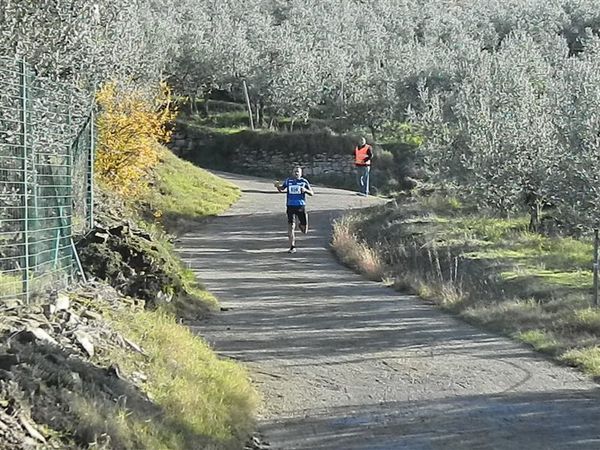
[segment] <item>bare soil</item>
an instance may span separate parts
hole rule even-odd
[[[193,326],[220,354],[245,362],[264,398],[258,429],[273,449],[600,449],[600,393],[597,385],[576,370],[556,365],[523,345],[470,326],[414,296],[404,295],[375,282],[367,281],[338,263],[328,249],[332,219],[347,210],[377,203],[380,199],[359,197],[352,192],[316,187],[316,195],[309,200],[311,232],[298,240],[298,254],[287,255],[285,197],[274,190],[271,181],[220,173],[243,190],[242,199],[226,213],[182,237],[176,244],[183,258],[221,302],[224,311]]]

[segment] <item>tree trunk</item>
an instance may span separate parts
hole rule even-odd
[[[255,129],[254,124],[252,109],[251,105],[248,91],[246,81],[244,80],[243,79],[242,84],[244,93],[247,106],[249,119],[250,127],[253,131]]]
[[[264,128],[266,123],[265,116],[265,106],[263,102],[259,100],[257,111],[257,120],[260,128]]]
[[[340,116],[343,116],[345,112],[344,90],[344,80],[342,77],[340,85],[339,98],[338,96],[339,112]]]
[[[369,125],[370,130],[372,135],[373,141],[375,142],[377,141],[376,130],[374,126],[373,125]]]
[[[190,115],[193,115],[197,113],[196,100],[195,96],[192,93],[189,97],[190,107],[189,106],[190,111]]]
[[[530,212],[529,210],[530,216],[530,222],[528,227],[528,231],[537,233],[539,231],[541,222],[543,203],[541,200],[536,198],[529,206]]]
[[[206,118],[208,118],[210,117],[209,104],[209,100],[207,97],[209,96],[206,96],[203,103],[203,113]]]

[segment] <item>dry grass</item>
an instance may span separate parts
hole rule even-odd
[[[357,270],[371,280],[376,281],[381,281],[385,274],[385,265],[377,250],[358,240],[357,236],[350,231],[350,227],[349,218],[335,222],[332,240],[332,246],[339,259],[345,264]]]
[[[592,246],[589,238],[576,239],[571,237],[548,236],[527,232],[527,217],[500,218],[476,212],[452,198],[429,197],[424,200],[412,197],[395,203],[350,214],[337,222],[334,227],[333,249],[342,261],[364,273],[388,273],[386,284],[429,300],[479,326],[505,334],[530,345],[537,350],[551,354],[559,361],[574,364],[589,374],[600,375],[600,308],[591,307],[591,268]],[[375,270],[370,256],[376,256]]]
[[[361,215],[348,215],[335,222],[333,227],[332,248],[339,259],[344,263],[374,281],[383,281],[385,285],[392,286],[397,289],[407,290],[429,300],[435,300],[447,309],[454,309],[465,300],[465,295],[459,283],[449,280],[444,280],[441,272],[435,277],[429,277],[409,271],[405,271],[396,274],[393,278],[389,275],[392,269],[384,260],[382,255],[386,251],[381,243],[370,247],[365,241],[360,241],[356,234],[352,232],[352,225],[361,220]]]

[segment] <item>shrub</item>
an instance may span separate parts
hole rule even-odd
[[[159,161],[157,145],[170,141],[171,131],[166,125],[175,118],[176,113],[174,108],[170,89],[165,83],[161,83],[154,98],[137,88],[123,88],[112,81],[104,85],[97,94],[97,101],[101,110],[98,120],[98,150],[95,163],[95,168],[98,178],[114,190],[124,195],[137,196],[143,189],[145,177],[148,173]]]

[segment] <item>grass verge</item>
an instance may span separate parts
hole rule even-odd
[[[206,290],[196,278],[192,271],[184,266],[175,252],[172,241],[166,232],[178,234],[188,231],[199,224],[201,220],[211,216],[215,216],[227,209],[239,198],[240,193],[237,187],[205,170],[179,158],[163,147],[160,152],[160,163],[154,172],[154,186],[140,202],[140,210],[146,222],[145,227],[157,237],[158,249],[166,260],[170,261],[173,275],[179,281],[185,295],[176,296],[173,303],[168,306],[169,312],[185,318],[193,317],[205,305],[214,310],[218,305],[216,298]]]
[[[169,232],[180,232],[197,223],[198,219],[209,216],[214,216],[224,211],[240,197],[239,189],[230,183],[190,163],[180,159],[167,149],[161,147],[160,156],[160,163],[153,174],[153,187],[143,197],[141,201],[141,210],[146,220],[160,222]]]
[[[205,218],[219,214],[230,206],[239,196],[238,188],[206,171],[180,159],[165,148],[160,148],[160,164],[153,170],[151,186],[141,197],[134,200],[117,198],[112,194],[103,189],[97,219],[108,231],[113,227],[122,227],[123,222],[131,223],[133,232],[124,232],[115,237],[111,232],[108,241],[100,242],[92,236],[91,241],[80,246],[80,256],[94,276],[106,280],[126,294],[139,297],[154,305],[158,291],[162,292],[161,298],[173,299],[162,307],[178,317],[191,320],[201,317],[209,310],[218,307],[218,302],[204,287],[179,258],[173,246],[173,234],[179,234],[199,226]]]
[[[591,262],[593,249],[591,239],[544,235],[527,232],[527,217],[501,218],[473,211],[455,199],[439,196],[408,198],[346,216],[334,225],[333,249],[342,261],[373,278],[428,299],[471,322],[522,341],[560,361],[581,367],[587,374],[600,377],[600,310],[590,307],[592,280]]]
[[[198,225],[202,219],[222,212],[239,197],[238,189],[225,181],[189,163],[180,160],[165,148],[160,152],[161,162],[153,174],[152,188],[136,201],[119,200],[105,192],[98,220],[129,221],[128,231],[121,231],[122,225],[103,224],[109,236],[105,242],[92,241],[91,259],[102,260],[101,268],[109,268],[112,275],[107,277],[115,287],[130,286],[133,290],[129,295],[146,299],[146,309],[106,307],[102,312],[109,320],[115,332],[136,343],[143,351],[134,351],[130,348],[113,346],[103,356],[101,364],[108,367],[118,366],[124,379],[144,378],[141,388],[148,401],[111,405],[84,397],[73,403],[79,415],[85,419],[80,426],[94,440],[102,428],[114,448],[149,449],[180,449],[197,448],[218,449],[241,448],[252,430],[257,398],[245,370],[236,362],[219,359],[203,340],[178,323],[178,318],[195,319],[218,306],[217,301],[184,265],[176,253],[170,233],[180,233]],[[162,299],[168,296],[173,300],[155,302],[160,290]]]
[[[208,346],[187,328],[177,324],[173,316],[163,311],[145,311],[141,310],[111,314],[110,319],[118,332],[140,346],[145,352],[132,355],[121,348],[115,349],[108,359],[121,361],[120,367],[125,377],[133,377],[137,373],[147,374],[144,391],[160,411],[150,423],[125,414],[117,415],[112,419],[120,435],[130,434],[136,436],[141,448],[163,449],[212,448],[219,449],[240,448],[251,432],[254,424],[253,415],[258,397],[248,381],[248,374],[236,363],[218,358]]]

